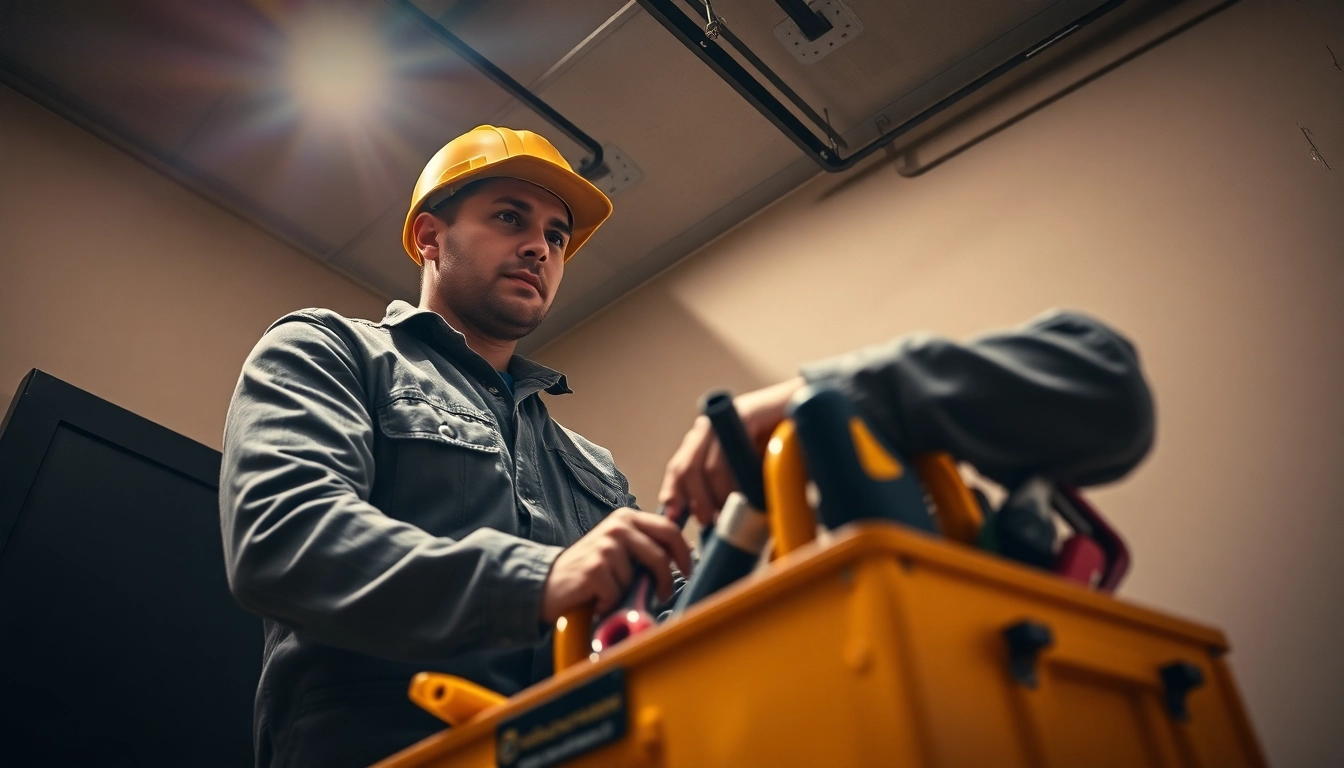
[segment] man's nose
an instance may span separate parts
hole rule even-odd
[[[534,227],[527,230],[527,235],[520,245],[520,255],[526,258],[534,258],[540,261],[546,260],[549,254],[549,244],[543,227]]]

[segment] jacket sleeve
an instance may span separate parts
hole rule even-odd
[[[385,657],[412,660],[439,658],[464,651],[540,641],[540,600],[545,580],[560,549],[482,528],[459,540],[438,537],[382,513],[368,502],[374,477],[373,422],[366,403],[359,363],[339,333],[315,319],[301,319],[278,324],[261,339],[244,366],[226,420],[220,490],[221,520],[229,582],[236,599],[247,609],[285,624],[320,642]]]
[[[834,385],[850,396],[873,428],[903,454],[943,451],[971,464],[992,481],[1011,486],[1032,473],[1081,486],[1117,480],[1136,466],[1150,449],[1154,436],[1154,406],[1134,347],[1122,336],[1096,320],[1078,313],[1054,312],[1042,316],[1016,330],[989,334],[963,344],[932,336],[912,336],[805,367],[802,373],[810,383]]]

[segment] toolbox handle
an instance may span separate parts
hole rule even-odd
[[[938,525],[942,533],[948,538],[973,547],[977,545],[983,521],[983,515],[978,502],[972,492],[963,480],[951,455],[943,452],[932,452],[916,456],[914,462],[918,476],[936,508]]]
[[[785,419],[775,429],[768,443],[764,463],[764,479],[767,510],[773,542],[773,557],[780,557],[814,540],[816,535],[816,515],[808,503],[806,489],[808,478],[800,441],[793,419]]]
[[[465,679],[436,672],[420,672],[413,677],[407,694],[414,703],[450,725],[456,727],[472,719],[485,710],[506,702],[506,697]]]
[[[591,606],[586,605],[563,614],[556,622],[553,643],[553,666],[556,674],[577,663],[588,660],[591,652],[592,620]]]

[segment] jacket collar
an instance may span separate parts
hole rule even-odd
[[[403,300],[394,300],[388,305],[385,316],[379,325],[391,328],[405,326],[408,331],[428,334],[430,341],[443,346],[447,352],[458,359],[476,361],[486,369],[493,371],[489,364],[468,346],[464,335],[453,327],[439,314],[430,310],[416,307]],[[564,374],[520,355],[513,355],[509,365],[509,372],[514,376],[516,400],[520,400],[535,391],[543,390],[552,395],[572,394]]]

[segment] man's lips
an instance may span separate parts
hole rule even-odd
[[[542,295],[542,288],[540,278],[535,274],[526,270],[505,273],[505,277],[524,282],[531,286],[539,295]]]

